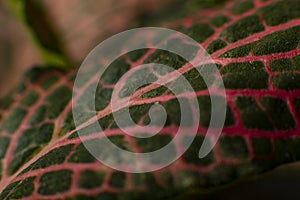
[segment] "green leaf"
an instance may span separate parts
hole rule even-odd
[[[286,163],[300,161],[300,123],[299,38],[300,18],[293,9],[295,5],[293,0],[279,1],[246,1],[227,2],[222,9],[218,8],[206,10],[211,14],[203,16],[202,10],[198,14],[174,23],[174,27],[195,38],[208,52],[216,64],[225,84],[227,108],[225,123],[222,134],[213,150],[203,160],[197,157],[211,119],[211,102],[208,89],[214,87],[217,92],[213,94],[219,102],[223,97],[218,92],[219,85],[210,84],[205,85],[202,78],[195,68],[212,67],[212,63],[187,68],[186,61],[179,56],[163,51],[148,49],[133,51],[119,58],[111,64],[99,83],[93,80],[97,74],[93,71],[87,72],[88,79],[78,84],[79,90],[74,97],[80,104],[73,108],[87,111],[80,119],[81,127],[75,127],[72,111],[72,92],[77,69],[60,69],[53,67],[34,68],[25,74],[21,85],[0,101],[0,199],[32,198],[69,199],[171,199],[188,195],[198,199],[199,193],[234,182],[243,178],[263,173]],[[108,167],[96,160],[84,146],[83,141],[93,145],[99,144],[105,136],[124,151],[145,152],[157,150],[172,140],[180,123],[181,112],[178,99],[166,87],[174,84],[181,95],[180,99],[184,101],[198,100],[200,112],[199,130],[191,145],[179,160],[171,165],[157,171],[137,174],[124,173]],[[132,98],[128,108],[133,122],[146,126],[151,122],[148,113],[151,106],[158,104],[165,108],[167,118],[163,128],[157,135],[146,139],[128,137],[120,128],[125,128],[130,131],[136,131],[136,125],[123,123],[121,127],[116,123],[109,107],[112,100],[112,88],[121,81],[120,93],[116,95],[120,99],[132,95],[139,98]],[[177,78],[170,80],[163,86],[153,83],[140,87],[135,92],[132,88],[148,75],[154,83],[161,76],[166,76],[169,72],[150,67],[143,71],[143,76],[131,81],[121,79],[136,63],[159,63],[170,65],[188,80],[197,95],[197,99],[192,98],[191,92],[181,87]],[[273,12],[278,6],[295,14],[285,15],[283,20],[279,14],[270,19],[266,12]],[[121,102],[117,109],[112,112],[120,115],[127,110]],[[95,99],[91,99],[88,88],[97,86]],[[145,127],[138,135],[149,135],[151,127]],[[99,134],[93,125],[100,124],[105,134]],[[179,47],[185,46],[198,51],[196,47],[181,42]],[[186,126],[190,126],[190,119],[184,119]],[[192,112],[195,107],[186,107],[185,110]],[[177,151],[180,143],[171,147]],[[117,155],[112,160],[117,161],[122,158]],[[103,152],[110,153],[109,149],[103,148]],[[79,130],[83,133],[80,139],[78,134]],[[266,21],[261,21],[263,16],[267,17]],[[183,138],[182,143],[190,138]],[[98,118],[92,118],[96,113]],[[129,159],[128,166],[133,161]],[[96,105],[92,107],[94,100]]]

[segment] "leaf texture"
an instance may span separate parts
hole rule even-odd
[[[74,125],[71,108],[72,89],[77,71],[52,68],[34,68],[25,75],[21,85],[1,100],[0,123],[0,199],[159,199],[170,198],[193,188],[210,188],[229,183],[239,178],[261,173],[283,164],[300,160],[300,125],[300,11],[300,1],[287,0],[283,1],[246,0],[244,1],[228,1],[223,9],[207,10],[167,25],[192,37],[204,47],[217,65],[226,87],[227,113],[222,135],[211,153],[203,159],[198,159],[198,152],[206,133],[211,114],[211,104],[207,86],[194,68],[188,67],[182,59],[159,50],[148,49],[129,53],[114,61],[98,83],[91,81],[82,85],[82,92],[77,96],[90,97],[83,91],[92,84],[97,84],[96,99],[97,123],[100,123],[109,139],[122,148],[130,151],[145,152],[156,150],[168,143],[173,137],[180,122],[178,116],[180,109],[174,95],[164,87],[152,85],[130,92],[130,87],[122,91],[121,97],[129,96],[132,92],[141,94],[132,100],[129,109],[133,121],[141,125],[149,123],[148,112],[151,105],[157,102],[167,109],[167,121],[160,133],[150,139],[135,139],[125,134],[115,123],[109,108],[113,87],[124,74],[138,64],[155,62],[172,66],[188,79],[196,92],[200,110],[200,127],[193,143],[180,159],[169,166],[158,171],[139,174],[126,173],[114,170],[100,163],[85,149]],[[80,127],[86,131],[85,141],[90,142],[100,137],[87,125]],[[189,100],[189,91],[182,91],[183,98]],[[89,116],[82,116],[83,123],[89,120]],[[88,103],[84,109],[92,109]],[[130,130],[135,127],[125,127]]]

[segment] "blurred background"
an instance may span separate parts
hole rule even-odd
[[[173,0],[94,0],[2,0],[0,3],[0,97],[9,91],[20,79],[24,71],[35,65],[44,65],[42,64],[69,67],[79,67],[81,63],[88,53],[97,45],[106,38],[112,35],[131,28],[145,26],[156,26],[167,20],[180,17],[193,12],[200,8],[210,6],[223,0],[199,0],[199,4],[193,4],[197,1]],[[249,177],[249,178],[215,190],[200,191],[200,196],[204,199],[228,199],[232,200],[239,199],[298,199],[300,196],[300,164],[297,163],[280,167],[273,171],[259,176]],[[193,199],[199,196],[199,191],[188,193],[189,199]]]
[[[0,96],[4,95],[19,79],[26,69],[38,64],[47,64],[68,67],[79,67],[81,62],[94,47],[106,38],[127,29],[142,26],[149,19],[156,19],[156,17],[163,17],[161,8],[165,8],[164,4],[170,4],[170,0],[161,1],[157,0],[70,0],[9,0],[2,0],[0,3],[0,67]]]

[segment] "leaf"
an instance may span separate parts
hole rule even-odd
[[[211,85],[206,86],[194,67],[182,72],[186,62],[180,58],[162,51],[144,50],[129,53],[113,62],[101,79],[101,83],[97,83],[96,107],[98,120],[108,138],[121,148],[130,151],[148,152],[160,148],[169,142],[180,122],[178,102],[166,88],[158,87],[153,84],[140,88],[142,95],[131,102],[129,110],[133,121],[140,124],[149,124],[149,118],[147,114],[151,105],[158,102],[167,109],[167,122],[161,132],[150,139],[134,139],[124,134],[116,124],[108,108],[111,98],[112,88],[118,81],[136,63],[147,63],[156,62],[170,65],[183,74],[197,92],[201,118],[199,131],[192,144],[182,157],[171,165],[158,171],[138,174],[120,172],[105,166],[94,158],[85,148],[76,131],[71,110],[72,91],[76,70],[63,70],[52,68],[35,68],[27,73],[21,85],[1,100],[0,166],[1,172],[0,199],[14,199],[18,198],[37,199],[84,199],[88,198],[109,199],[158,199],[171,198],[194,189],[205,189],[226,184],[243,177],[261,173],[283,164],[300,160],[299,144],[300,100],[300,57],[299,40],[300,30],[299,1],[254,1],[228,2],[222,10],[209,10],[180,21],[174,22],[171,26],[189,35],[199,42],[206,49],[217,65],[222,76],[226,89],[227,111],[225,124],[222,135],[211,153],[203,159],[198,159],[198,153],[204,138],[211,115],[211,103],[207,92]],[[82,130],[86,133],[82,140],[91,142],[100,136],[90,127],[85,125],[90,116],[82,116]],[[121,91],[120,98],[129,96],[132,84],[126,85],[125,89]],[[89,99],[90,94],[85,94],[83,90],[76,95]],[[92,110],[91,104],[87,103],[80,109]],[[82,83],[82,88],[90,87],[94,82]],[[182,90],[185,99],[189,99],[189,91]],[[157,77],[152,74],[154,82]],[[134,130],[134,126],[126,128]]]
[[[20,21],[24,23],[25,27],[27,28],[31,35],[34,42],[37,46],[39,50],[42,55],[45,62],[50,65],[55,65],[61,67],[69,67],[72,62],[65,50],[62,44],[61,39],[58,34],[53,24],[49,18],[49,16],[45,9],[40,2],[33,0],[24,1],[16,0],[10,1],[4,1],[4,3]]]

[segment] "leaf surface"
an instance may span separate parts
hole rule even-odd
[[[34,68],[26,74],[22,84],[1,100],[0,143],[0,199],[87,199],[151,199],[161,199],[174,196],[193,188],[209,188],[229,183],[239,178],[264,172],[282,164],[300,160],[300,140],[299,136],[300,126],[300,26],[299,1],[272,1],[248,0],[244,1],[229,1],[222,10],[208,10],[168,25],[192,37],[204,47],[217,65],[226,87],[227,113],[222,135],[211,153],[202,160],[197,157],[210,121],[211,107],[208,90],[212,85],[206,86],[195,69],[187,66],[181,58],[153,49],[131,52],[114,61],[98,83],[91,81],[82,84],[78,97],[89,98],[91,94],[85,94],[85,88],[97,83],[95,106],[99,122],[108,138],[120,147],[129,151],[146,152],[156,150],[168,143],[173,137],[178,127],[180,109],[174,95],[165,88],[151,84],[132,92],[141,94],[131,101],[129,110],[133,121],[142,126],[149,123],[148,111],[151,105],[157,102],[167,109],[167,122],[159,134],[149,139],[135,139],[125,134],[115,123],[109,108],[113,87],[124,74],[138,64],[156,62],[172,66],[188,79],[196,92],[200,110],[200,127],[193,143],[181,158],[168,167],[151,173],[133,174],[116,171],[98,162],[85,148],[75,129],[71,108],[72,91],[76,70],[63,70],[52,68]],[[100,136],[86,123],[91,116],[82,116],[83,129],[87,132],[84,141],[92,142]],[[130,96],[130,85],[123,84],[125,90],[121,90],[120,97]],[[189,101],[189,91],[182,90],[183,98]],[[82,108],[92,111],[91,105],[87,103]],[[130,125],[127,130],[135,130]],[[154,81],[158,78],[153,74]],[[217,89],[213,95],[218,95]]]

